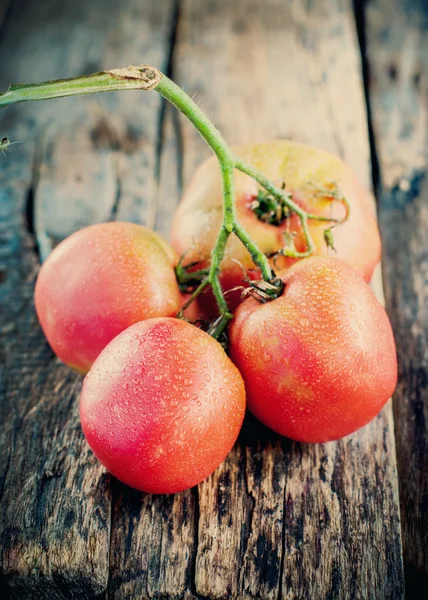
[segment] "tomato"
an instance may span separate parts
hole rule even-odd
[[[173,316],[181,306],[181,295],[176,281],[174,269],[176,258],[174,251],[159,235],[140,225],[122,222],[110,222],[91,226],[77,231],[57,246],[40,269],[35,290],[35,307],[43,330],[53,350],[61,360],[81,373],[87,372],[97,356],[110,340],[133,323],[152,317]]]
[[[210,321],[211,317],[211,313],[207,313],[207,312],[201,304],[198,297],[185,309],[184,313],[184,317],[188,320],[193,323],[208,321]],[[182,293],[182,307],[190,300],[191,295],[190,293]]]
[[[245,393],[243,379],[218,342],[196,327],[178,319],[160,318],[143,321],[133,325],[114,339],[99,356],[84,381],[80,404],[81,423],[88,443],[102,464],[121,481],[137,489],[152,493],[172,493],[194,486],[211,474],[224,459],[232,447],[238,435],[245,413]]]
[[[348,166],[337,157],[323,150],[290,141],[275,141],[261,144],[233,148],[236,154],[257,168],[280,187],[283,182],[292,194],[293,200],[308,212],[341,218],[347,213],[343,204],[332,200],[332,193],[345,198],[351,208],[348,222],[333,229],[336,257],[350,265],[362,275],[366,281],[370,281],[374,268],[380,259],[380,239],[372,203],[367,193]],[[174,216],[172,231],[172,244],[180,257],[186,252],[185,263],[199,261],[199,268],[206,267],[222,220],[222,191],[220,173],[216,159],[212,157],[199,167]],[[294,234],[295,249],[302,251],[306,249],[299,219],[295,216],[288,217],[279,225],[262,222],[250,208],[261,188],[253,179],[235,170],[237,217],[249,235],[268,256],[284,246],[284,233]],[[253,269],[254,265],[248,252],[237,238],[233,236],[229,240],[221,274],[223,289],[229,290],[242,284],[243,272],[237,261],[246,269]],[[330,252],[324,240],[324,231],[330,223],[310,220],[308,225],[316,247],[314,255],[326,255]],[[279,257],[274,263],[278,270],[291,266],[297,259]],[[228,296],[232,310],[240,301],[240,294],[236,292]],[[212,303],[207,293],[208,304]]]
[[[362,278],[353,269],[336,259],[316,257],[306,259],[281,274],[285,287],[284,293],[274,301],[262,305],[251,297],[244,301],[237,310],[230,329],[230,355],[244,377],[249,410],[263,423],[284,436],[303,442],[324,442],[341,438],[368,423],[381,409],[395,389],[397,378],[396,352],[390,324],[385,311]]]

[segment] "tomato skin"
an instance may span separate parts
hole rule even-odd
[[[211,313],[207,313],[207,312],[201,304],[198,297],[185,309],[184,313],[184,317],[189,321],[196,324],[199,322],[210,321],[212,317],[211,318]],[[184,292],[186,293],[182,293],[182,306],[184,306],[189,300],[192,294]]]
[[[147,320],[133,325],[114,339],[99,356],[84,381],[80,404],[81,423],[88,443],[102,464],[115,476],[123,482],[142,491],[153,493],[173,493],[194,486],[213,472],[230,451],[238,435],[245,413],[245,392],[243,379],[218,342],[196,327],[178,319],[161,318]]]
[[[309,212],[341,218],[346,213],[342,204],[314,195],[318,188],[324,188],[333,183],[337,184],[339,193],[350,204],[350,215],[346,223],[334,228],[334,244],[337,251],[335,256],[350,265],[369,282],[380,257],[381,248],[379,232],[374,214],[374,205],[350,168],[337,157],[323,150],[294,142],[284,140],[252,145],[234,147],[235,153],[261,171],[276,184],[286,183],[286,189],[292,192],[293,200]],[[186,252],[186,263],[199,261],[201,269],[207,265],[222,219],[222,191],[220,174],[216,160],[213,156],[199,167],[174,216],[171,237],[172,244],[180,257]],[[256,196],[259,186],[254,180],[242,173],[235,171],[235,183],[238,219],[249,235],[266,255],[274,253],[284,246],[284,234],[288,229],[295,234],[294,242],[298,251],[306,250],[299,217],[293,216],[280,226],[265,223],[259,220],[249,206]],[[248,252],[234,235],[230,237],[221,270],[221,278],[224,289],[228,290],[242,284],[243,270],[235,261],[239,262],[246,270],[255,268]],[[330,252],[324,240],[324,231],[330,223],[309,220],[308,225],[315,244],[315,255],[326,255]],[[275,264],[271,261],[276,270],[289,268],[297,259],[279,257]],[[233,293],[230,297],[232,310],[240,301],[239,294]]]
[[[237,310],[230,329],[230,355],[242,374],[246,385],[248,408],[263,423],[282,435],[298,441],[316,443],[338,439],[358,429],[375,417],[394,391],[397,380],[396,351],[391,327],[385,311],[362,278],[353,269],[336,259],[315,257],[306,259],[280,275],[286,285],[283,295],[271,302],[262,304],[251,298],[244,301]]]
[[[61,360],[81,373],[86,373],[102,349],[119,333],[132,324],[147,318],[162,316],[173,316],[180,308],[181,298],[174,271],[176,256],[172,248],[156,233],[140,225],[123,222],[111,222],[89,226],[74,233],[58,245],[41,267],[35,289],[35,307],[42,328],[53,350]]]

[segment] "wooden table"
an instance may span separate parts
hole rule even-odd
[[[159,67],[194,96],[231,143],[289,137],[318,145],[342,155],[367,187],[375,186],[384,247],[383,270],[387,307],[393,324],[399,355],[399,383],[394,399],[369,426],[340,442],[314,446],[290,443],[247,420],[241,439],[223,465],[197,488],[168,497],[139,494],[113,480],[95,460],[82,437],[77,414],[81,378],[67,369],[52,354],[36,321],[32,290],[39,265],[59,239],[89,223],[117,219],[146,223],[168,236],[172,212],[195,168],[209,152],[192,128],[156,94],[133,92],[14,106],[0,114],[0,134],[24,142],[0,160],[0,377],[1,408],[0,471],[1,598],[37,599],[272,599],[401,598],[404,593],[403,559],[408,598],[428,598],[428,307],[426,297],[428,270],[428,126],[428,10],[426,0],[370,0],[366,5],[348,0],[137,0],[107,1],[3,0],[0,4],[0,86],[3,91],[10,82],[36,81],[145,62]]]

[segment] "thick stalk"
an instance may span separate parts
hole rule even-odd
[[[156,91],[159,93],[179,110],[194,126],[218,158],[221,169],[225,164],[234,164],[234,156],[220,132],[216,128],[199,107],[184,91],[165,75],[163,75],[156,87]]]
[[[222,290],[219,277],[221,262],[224,256],[229,235],[235,233],[247,248],[266,281],[270,282],[275,276],[266,257],[246,233],[237,220],[234,186],[234,171],[236,163],[236,158],[220,133],[192,99],[169,78],[163,76],[156,89],[159,93],[179,110],[194,126],[218,158],[222,179],[223,207],[223,221],[214,247],[211,254],[211,264],[208,276],[208,280],[217,303],[220,315],[220,319],[210,331],[211,336],[219,339],[233,316],[230,312]]]
[[[35,84],[11,85],[8,90],[0,95],[0,108],[20,102],[44,100],[111,91],[128,90],[146,90],[155,89],[162,77],[162,73],[149,65],[141,65],[139,66],[131,66],[127,68],[101,72],[85,76],[67,79],[49,81]]]

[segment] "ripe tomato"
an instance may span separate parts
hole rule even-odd
[[[57,246],[42,266],[36,283],[35,294],[35,307],[43,330],[53,350],[62,361],[83,374],[87,372],[95,359],[108,342],[133,323],[153,317],[174,315],[181,306],[181,298],[174,272],[175,254],[171,247],[156,233],[140,225],[122,222],[110,222],[91,226],[77,231]]]
[[[200,322],[206,321],[210,321],[211,315],[206,312],[200,302],[198,297],[184,310],[184,317],[191,322],[195,323]],[[191,297],[191,293],[182,293],[182,306],[184,306]]]
[[[309,212],[339,218],[343,217],[346,211],[343,204],[331,200],[331,194],[336,193],[347,200],[350,207],[349,220],[334,229],[334,245],[337,252],[336,256],[357,270],[369,282],[374,269],[380,258],[380,239],[372,204],[367,193],[348,166],[337,157],[323,150],[290,141],[274,141],[262,144],[242,146],[234,149],[237,154],[262,172],[279,186],[284,182],[294,201]],[[199,167],[175,214],[172,229],[172,244],[180,257],[186,251],[186,264],[199,260],[201,269],[207,265],[222,219],[222,189],[219,169],[216,160],[213,156]],[[237,214],[239,220],[250,236],[266,255],[276,252],[285,245],[284,233],[294,234],[295,248],[300,251],[306,250],[299,219],[295,216],[288,217],[279,226],[260,221],[251,207],[260,188],[256,182],[245,174],[235,171]],[[243,272],[236,260],[246,269],[253,269],[254,265],[249,254],[236,237],[232,236],[229,241],[221,273],[223,289],[229,290],[242,284]],[[315,255],[328,255],[328,249],[324,239],[324,231],[330,223],[310,220],[308,225],[316,247]],[[295,259],[279,257],[276,262],[277,271],[295,264]],[[235,292],[227,296],[232,310],[240,301],[240,294]],[[201,298],[207,298],[209,304],[210,294],[204,294]]]
[[[99,356],[84,381],[80,406],[81,422],[87,441],[100,461],[112,474],[125,483],[140,490],[153,493],[172,493],[194,486],[212,473],[228,454],[238,435],[245,413],[245,393],[243,379],[218,342],[200,329],[178,319],[161,318],[147,320],[133,325],[114,339]]]
[[[389,321],[385,312],[365,282],[353,269],[336,259],[316,257],[306,259],[281,274],[286,287],[283,295],[269,303],[261,304],[252,298],[245,300],[237,309],[230,331],[230,354],[241,373],[246,384],[248,407],[259,420],[282,435],[302,442],[324,442],[341,438],[366,424],[379,412],[394,390],[397,379],[396,351]]]

